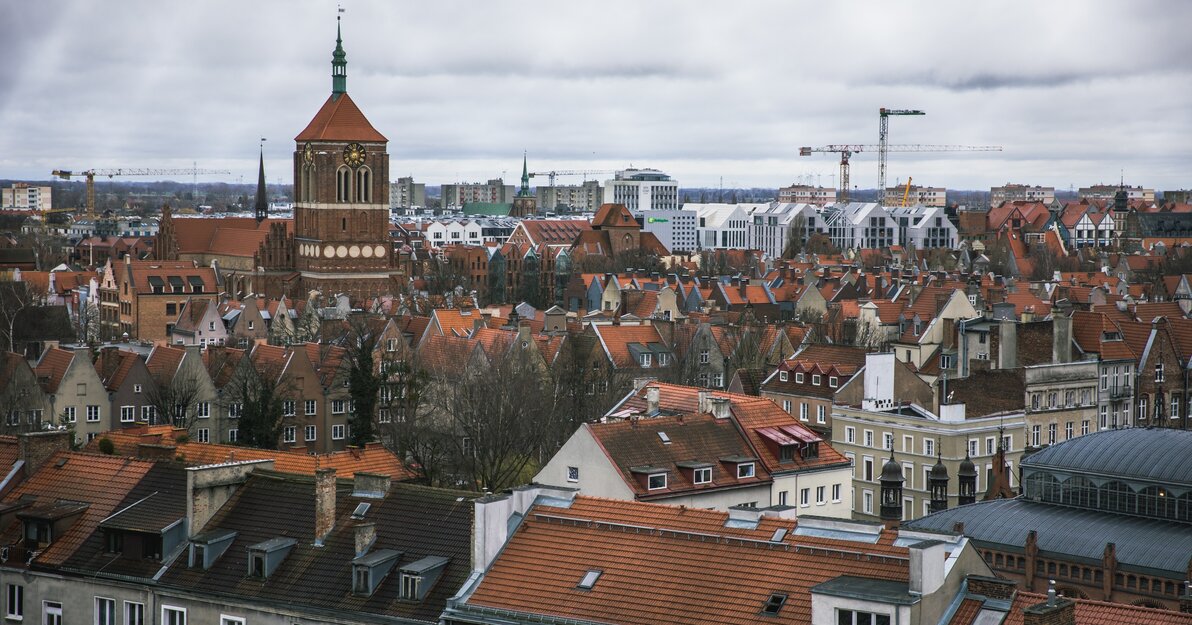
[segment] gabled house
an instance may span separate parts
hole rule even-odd
[[[245,349],[253,343],[266,340],[268,336],[268,328],[265,316],[259,306],[261,302],[256,296],[249,296],[241,300],[225,300],[218,305],[218,312],[227,331],[226,344],[230,346]]]
[[[591,324],[589,329],[598,339],[609,368],[623,372],[659,375],[657,371],[666,369],[672,366],[674,358],[673,350],[670,345],[653,325],[603,325]]]
[[[149,355],[145,363],[157,385],[148,399],[149,406],[140,419],[151,424],[169,424],[187,430],[194,440],[201,443],[236,441],[234,419],[224,408],[223,400],[210,375],[208,364],[199,345],[185,346],[156,345]]]
[[[73,431],[75,440],[79,442],[89,441],[101,432],[112,429],[114,421],[110,412],[111,403],[104,383],[90,359],[90,354],[88,349],[70,350],[53,347],[43,354],[35,369],[41,389],[45,394],[53,422]]]
[[[19,354],[8,352],[0,352],[0,416],[3,420],[2,433],[7,434],[37,431],[41,429],[44,423],[55,423],[52,402],[40,382],[39,376]]]
[[[112,347],[106,347],[98,352],[94,365],[96,370],[108,393],[110,400],[108,411],[112,418],[112,429],[128,427],[148,420],[149,409],[153,404],[152,397],[155,391],[156,382],[141,356],[137,353]]]

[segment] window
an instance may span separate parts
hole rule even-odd
[[[243,617],[236,617],[225,615],[220,615],[220,625],[245,625],[246,621]]]
[[[796,372],[795,378],[795,382],[798,383],[803,383],[804,381],[804,374],[801,372]]]
[[[781,371],[779,375],[780,379],[780,381],[784,382],[789,381],[789,373],[786,371]]]
[[[783,410],[789,414],[792,414],[792,404],[790,400],[783,400]]]
[[[833,484],[831,492],[832,502],[841,502],[841,484]]]
[[[317,432],[317,426],[313,425],[306,425],[305,428],[305,441],[315,441]]]
[[[150,422],[154,420],[155,412],[155,406],[141,406],[141,421]]]
[[[830,376],[829,379],[829,387],[832,388],[837,388],[838,386],[838,380],[837,376]]]
[[[87,405],[87,413],[86,420],[89,422],[98,422],[101,417],[100,406],[96,405]]]
[[[145,625],[144,613],[145,607],[143,603],[124,601],[124,625]]]
[[[572,482],[578,482],[579,478],[580,472],[579,468],[575,466],[567,466],[567,481]]]
[[[648,354],[640,354],[640,366],[644,368],[651,367],[652,355],[647,353]]]
[[[1164,363],[1160,362],[1155,364],[1155,375],[1154,382],[1159,383],[1164,382]]]
[[[855,428],[852,426],[847,426],[845,429],[845,443],[855,443]]]
[[[995,437],[986,437],[985,441],[986,445],[986,454],[991,455],[995,453]]]
[[[204,443],[209,443],[209,428],[198,428],[196,431],[197,442]]]
[[[825,497],[826,490],[825,486],[816,486],[816,505],[822,505],[826,502]]]
[[[891,433],[883,433],[883,449],[888,450],[892,450],[894,446],[894,435]]]
[[[749,478],[754,477],[755,473],[755,464],[751,462],[749,463],[741,463],[737,465],[737,475],[738,479]]]
[[[929,457],[935,456],[935,439],[925,438],[923,441],[923,454]]]
[[[295,401],[291,400],[284,400],[282,403],[282,408],[283,416],[295,416],[296,412]]]
[[[701,468],[696,468],[693,473],[694,481],[695,484],[706,484],[712,482],[712,469],[709,467],[703,467]]]
[[[135,421],[135,406],[122,406],[120,410],[120,418],[121,422],[131,422]]]
[[[346,409],[346,404],[345,400],[341,399],[332,400],[332,414],[343,414]]]
[[[345,426],[341,424],[332,425],[332,440],[341,440],[345,438]]]
[[[288,443],[292,443],[296,442],[296,426],[286,426],[283,430],[283,442]]]
[[[864,513],[869,514],[873,514],[873,492],[869,490],[863,490],[862,507]]]
[[[864,430],[864,446],[872,448],[874,445],[874,438],[872,430]]]
[[[815,386],[819,386],[821,383],[821,375],[815,373],[812,377],[812,384]]]
[[[700,351],[699,358],[699,364],[707,364],[710,362],[709,351],[706,349]],[[787,381],[787,375],[785,371],[780,374],[781,381]]]
[[[316,414],[316,410],[317,402],[314,400],[305,400],[305,414],[309,416]]]
[[[186,625],[186,609],[178,607],[168,606],[162,606],[162,612],[161,625]]]
[[[1056,440],[1056,434],[1057,428],[1055,423],[1048,424],[1048,445],[1055,444]]]
[[[658,474],[651,474],[648,478],[648,490],[666,489],[667,485],[667,475],[663,472]]]
[[[968,454],[970,457],[974,457],[978,455],[979,443],[978,439],[968,439]]]
[[[773,593],[767,600],[763,606],[762,613],[768,615],[777,615],[784,605],[787,598],[787,594]]]
[[[810,505],[810,488],[802,488],[800,491],[800,507],[806,507]]]
[[[43,625],[62,625],[62,605],[57,602],[43,601]]]
[[[712,377],[712,382],[713,386],[719,388],[723,387],[723,373],[715,373]]]
[[[866,456],[863,459],[862,467],[863,471],[863,480],[868,481],[873,481],[874,477],[874,461],[872,457]]]
[[[1033,425],[1031,432],[1031,445],[1037,448],[1040,444],[1041,430],[1041,425]],[[1102,410],[1104,411],[1105,406],[1102,406]]]
[[[138,394],[142,393],[143,388],[141,384],[135,384],[134,387],[134,393]]]
[[[1090,424],[1090,420],[1083,420],[1081,428],[1081,434],[1084,435],[1089,433]]]
[[[805,402],[801,402],[800,405],[799,416],[800,420],[806,422],[808,419],[808,404]]]
[[[239,402],[235,402],[228,405],[228,418],[239,418],[242,414],[243,408],[243,404]]]
[[[63,417],[65,422],[70,423],[76,422],[76,408],[73,406],[67,406],[64,410]]]
[[[95,597],[95,625],[116,625],[116,603],[114,599],[99,597]]]
[[[210,418],[210,402],[197,402],[197,414],[198,418]]]
[[[1068,421],[1065,425],[1065,440],[1072,438],[1074,433],[1074,422]]]
[[[18,619],[23,618],[24,613],[23,598],[23,586],[14,584],[7,584],[6,589],[6,609],[5,613],[8,618],[13,618]]]
[[[236,443],[239,441],[238,432],[238,428],[232,428],[228,430],[228,443]]]
[[[890,615],[851,610],[837,609],[837,625],[890,625]]]
[[[780,491],[778,495],[778,505],[783,506],[787,506],[788,496],[788,491]]]

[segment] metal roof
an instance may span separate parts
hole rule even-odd
[[[1103,555],[1106,543],[1116,543],[1116,559],[1123,565],[1163,571],[1182,580],[1188,564],[1188,554],[1192,552],[1192,532],[1187,524],[1033,502],[1019,498],[985,501],[954,508],[902,523],[905,529],[951,532],[958,521],[964,524],[964,534],[977,542],[1020,549],[1024,547],[1029,531],[1036,530],[1039,550],[1099,562]]]
[[[1192,431],[1157,428],[1129,428],[1101,431],[1078,437],[1057,444],[1024,458],[1022,462],[1024,469],[1045,468],[1083,474],[1089,473],[1153,481],[1168,485],[1192,485]]]

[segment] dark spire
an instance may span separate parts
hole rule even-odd
[[[946,466],[942,462],[942,452],[938,439],[936,443],[937,451],[937,462],[930,471],[929,478],[930,499],[929,504],[929,510],[933,513],[946,510],[948,505],[947,496],[949,477]]]
[[[967,452],[966,457],[961,463],[958,472],[958,505],[965,505],[974,503],[976,499],[976,481],[978,473],[975,464]]]
[[[530,197],[529,178],[526,153],[524,151],[523,156],[523,170],[521,180],[521,186],[518,192],[519,197]]]
[[[259,170],[257,188],[257,193],[255,203],[255,215],[258,223],[262,222],[267,216],[268,203],[263,162],[263,145],[262,143],[260,155]]]
[[[333,56],[333,70],[332,74],[333,78],[333,95],[337,95],[346,93],[346,55],[342,46],[342,42],[340,24],[340,17],[337,16],[337,33],[336,46]]]
[[[904,480],[901,467],[894,458],[893,448],[891,450],[891,455],[883,467],[880,479],[881,489],[880,518],[889,527],[896,527],[903,513],[902,506],[902,494]]]

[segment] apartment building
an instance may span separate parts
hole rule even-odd
[[[0,208],[45,211],[52,209],[51,197],[53,189],[49,186],[31,185],[27,183],[17,182],[8,187],[0,190]]]
[[[479,203],[508,204],[512,202],[515,195],[515,186],[504,184],[503,178],[491,179],[484,183],[471,183],[465,182],[441,185],[441,204],[443,208],[460,209],[467,203]]]
[[[747,249],[748,233],[752,211],[767,204],[695,204],[689,203],[684,205],[683,211],[693,210],[697,216],[696,235],[699,249]]]
[[[906,206],[890,209],[891,213],[898,222],[901,232],[900,245],[911,246],[921,249],[942,248],[955,248],[959,239],[958,230],[946,214],[944,207],[916,203],[912,206]]]
[[[990,191],[990,207],[995,208],[1006,202],[1024,201],[1029,202],[1042,202],[1050,205],[1055,199],[1055,187],[1032,186],[1023,184],[1008,183],[1002,186],[992,187]]]
[[[901,185],[884,189],[882,206],[895,207],[906,205],[919,204],[941,208],[946,207],[946,188],[940,187],[927,187],[916,185]]]
[[[425,183],[415,183],[412,177],[402,177],[389,185],[389,204],[391,210],[402,209],[407,209],[426,206],[426,194]]]
[[[824,219],[828,234],[833,244],[841,250],[860,249],[872,249],[892,246],[902,240],[902,230],[897,220],[888,209],[877,203],[850,203],[843,205],[835,205],[825,210]]]
[[[608,180],[604,183],[603,202],[625,205],[635,216],[639,216],[643,211],[652,210],[675,211],[679,209],[678,182],[663,172],[655,169],[627,169],[616,172],[614,179]]]
[[[837,203],[837,190],[833,188],[826,188],[821,186],[801,185],[793,185],[778,189],[777,202],[811,204],[821,206]]]
[[[761,250],[766,258],[781,258],[792,235],[791,230],[801,219],[804,226],[803,239],[813,234],[827,232],[825,219],[821,214],[821,207],[810,204],[795,204],[774,202],[757,206],[751,211],[747,234],[748,248]]]
[[[564,211],[589,212],[594,213],[603,204],[604,188],[598,180],[589,180],[577,185],[540,186],[535,189],[538,205],[547,211]]]
[[[1058,443],[1098,430],[1098,377],[1101,364],[1096,360],[1062,363],[1051,363],[1025,367],[1026,410],[1025,419],[1027,445],[1034,448]]]
[[[1155,202],[1155,190],[1137,186],[1130,186],[1106,184],[1099,184],[1077,189],[1078,200],[1101,201],[1112,202],[1119,190],[1125,190],[1128,202],[1138,200],[1149,204]]]

